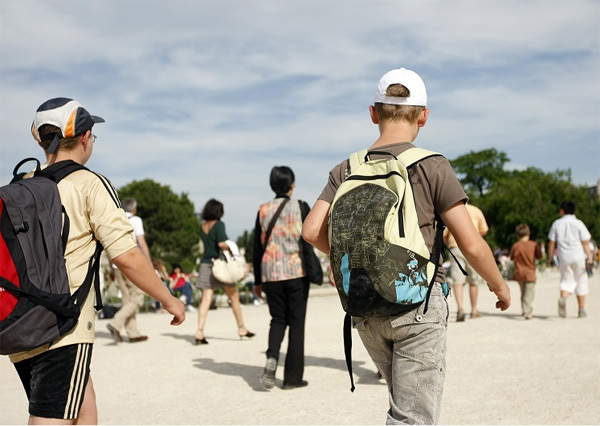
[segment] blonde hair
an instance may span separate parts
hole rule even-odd
[[[154,268],[159,274],[163,279],[169,279],[167,270],[165,262],[160,259],[155,259],[151,262]]]
[[[53,140],[53,136],[56,134],[62,134],[59,128],[52,125],[46,124],[41,126],[38,130],[40,140],[39,144],[46,152],[51,145]],[[67,151],[71,150],[76,147],[81,140],[83,134],[68,138],[60,138],[58,146],[55,152],[61,149]]]
[[[377,102],[374,106],[378,114],[380,120],[401,121],[405,121],[412,123],[416,122],[421,112],[427,108],[423,106],[397,105],[385,104]],[[386,91],[386,96],[397,97],[410,97],[410,90],[402,84],[391,84]]]
[[[527,224],[518,224],[516,228],[516,234],[518,238],[521,238],[525,236],[530,235],[530,229]]]

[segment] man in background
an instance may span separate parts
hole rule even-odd
[[[148,336],[142,335],[138,328],[136,317],[136,312],[144,305],[144,293],[129,280],[118,268],[115,272],[115,277],[122,294],[122,306],[112,319],[107,325],[107,328],[116,342],[122,342],[123,340],[120,331],[124,327],[130,343],[148,340]],[[126,198],[122,200],[122,206],[133,228],[136,241],[139,248],[144,256],[151,262],[151,258],[148,246],[145,239],[145,233],[142,219],[136,215],[137,209],[137,201],[133,198]]]
[[[452,288],[454,292],[458,310],[457,315],[457,322],[465,321],[466,315],[464,311],[463,294],[463,286],[466,281],[469,285],[469,291],[471,306],[471,318],[479,318],[481,315],[477,308],[479,285],[483,284],[483,279],[468,262],[458,247],[456,240],[447,227],[444,233],[444,242],[454,256],[450,256],[451,267],[450,272],[453,283]],[[465,206],[473,224],[483,238],[487,233],[489,228],[483,213],[478,207],[467,203]],[[457,259],[468,274],[466,277],[463,273],[460,268],[456,263]]]
[[[575,204],[571,201],[564,201],[560,206],[559,213],[561,217],[553,222],[549,234],[549,253],[553,253],[557,246],[560,275],[559,285],[560,295],[558,302],[558,316],[566,318],[566,300],[572,293],[576,294],[579,308],[577,317],[582,318],[587,316],[585,310],[585,296],[588,292],[588,275],[585,267],[593,263],[593,257],[589,245],[591,236],[588,230],[581,220],[577,219],[575,215]],[[551,266],[556,262],[551,258]]]

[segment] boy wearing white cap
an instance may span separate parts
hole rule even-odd
[[[399,305],[397,315],[381,317],[353,317],[353,323],[372,359],[388,385],[390,406],[386,424],[433,424],[438,421],[445,373],[446,332],[448,316],[448,305],[442,289],[445,278],[444,268],[439,268],[431,292],[428,308],[424,309],[425,302],[415,306]],[[437,213],[456,238],[459,246],[469,262],[489,284],[489,288],[498,296],[496,307],[504,311],[510,306],[510,291],[501,276],[489,247],[474,227],[465,206],[468,199],[448,161],[442,156],[431,156],[417,163],[409,168],[419,225],[429,251],[433,248],[435,233],[434,225]],[[428,119],[427,94],[423,81],[415,72],[401,68],[389,72],[382,77],[378,84],[374,102],[369,108],[372,122],[378,126],[380,135],[370,149],[396,156],[413,147],[413,142]],[[314,246],[325,253],[330,251],[327,223],[330,208],[337,189],[349,174],[349,160],[344,160],[330,171],[328,182],[305,221],[303,228],[303,237]],[[372,158],[389,158],[382,154],[372,153]]]
[[[149,261],[138,248],[133,233],[133,229],[121,205],[116,191],[106,178],[87,169],[81,169],[70,174],[58,182],[58,189],[62,203],[70,220],[70,228],[65,249],[65,260],[71,293],[75,292],[81,285],[87,273],[89,260],[95,253],[98,241],[104,247],[111,261],[142,290],[161,303],[173,316],[172,325],[181,324],[185,318],[185,310],[183,304],[171,294],[158,277]],[[29,351],[17,353],[10,356],[24,386],[29,402],[30,424],[97,424],[97,412],[95,394],[89,369],[95,333],[94,291],[90,291],[82,306],[79,320],[75,328],[56,341]],[[77,101],[66,98],[56,98],[47,101],[38,108],[31,130],[34,137],[45,152],[47,160],[45,166],[57,169],[72,162],[84,165],[92,154],[95,138],[91,131],[95,123],[104,122],[102,118],[90,115]]]

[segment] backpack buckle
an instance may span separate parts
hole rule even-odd
[[[21,232],[27,232],[29,229],[28,223],[26,221],[14,226],[13,227],[15,234],[17,234]]]

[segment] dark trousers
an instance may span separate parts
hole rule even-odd
[[[175,289],[176,292],[181,292],[182,295],[186,297],[186,306],[191,306],[192,304],[193,294],[193,290],[190,283],[188,282],[184,282],[186,283],[182,286]]]
[[[267,357],[279,358],[280,347],[287,327],[289,327],[288,340],[288,346],[284,370],[284,384],[296,384],[302,380],[304,368],[304,339],[306,310],[310,284],[305,277],[296,279],[274,282],[268,282],[263,284],[271,317]]]

